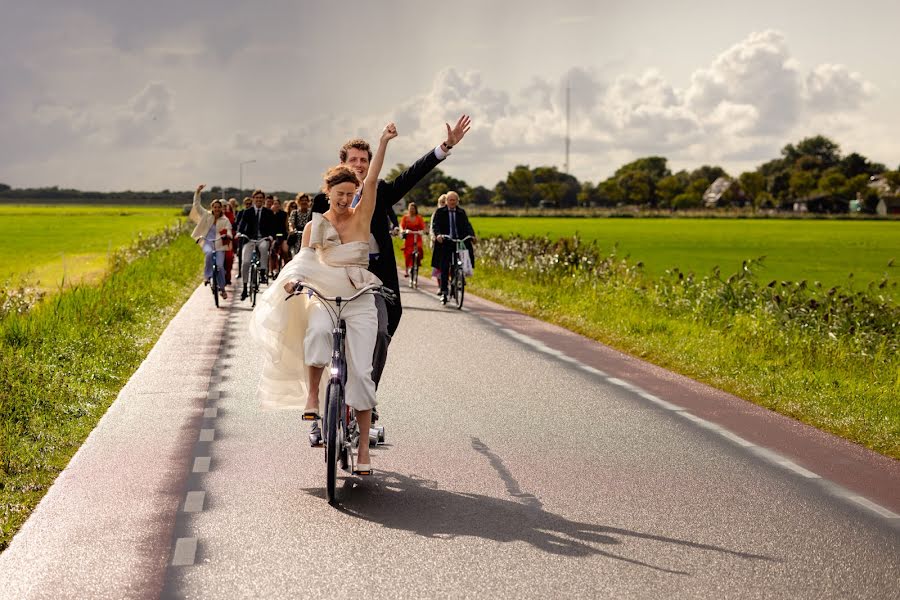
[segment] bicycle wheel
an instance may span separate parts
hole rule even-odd
[[[454,268],[450,275],[450,280],[448,284],[448,292],[449,299],[455,303],[457,295],[457,282],[456,271]]]
[[[419,257],[414,257],[414,261],[410,271],[410,287],[415,289],[417,288],[418,272],[419,268],[417,264],[417,258]]]
[[[456,293],[455,300],[457,309],[461,310],[463,304],[465,289],[465,277],[463,272],[461,268],[457,268],[456,278]]]
[[[258,287],[258,283],[259,273],[257,268],[255,264],[251,266],[249,290],[251,301],[251,306],[255,307],[256,302],[256,298]]]
[[[219,306],[219,299],[218,276],[218,270],[217,265],[214,264],[211,284],[211,288],[214,299],[215,306],[218,308]]]
[[[339,430],[341,389],[339,385],[333,385],[329,384],[326,404],[326,435],[325,439],[326,451],[326,493],[329,504],[336,504],[336,481],[338,461],[343,441],[339,439]]]

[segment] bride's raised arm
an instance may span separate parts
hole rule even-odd
[[[365,180],[363,183],[363,189],[360,201],[357,206],[357,215],[361,212],[368,223],[374,213],[376,196],[380,172],[383,166],[386,149],[389,140],[397,137],[398,133],[394,123],[390,122],[385,126],[380,139],[378,147],[370,163],[369,169]]]

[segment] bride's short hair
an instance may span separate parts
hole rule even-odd
[[[345,165],[338,165],[329,169],[324,175],[324,182],[323,191],[327,191],[334,186],[347,182],[351,182],[355,185],[359,185],[359,181],[355,172]]]

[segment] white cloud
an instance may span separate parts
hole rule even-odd
[[[809,73],[806,79],[806,97],[810,108],[816,111],[827,112],[857,109],[874,94],[874,86],[868,82],[858,73],[850,71],[846,66],[837,64],[823,64],[818,66]]]
[[[769,30],[752,34],[717,57],[710,67],[695,71],[685,95],[687,105],[698,114],[711,114],[722,102],[747,105],[755,108],[758,114],[754,129],[757,134],[775,134],[785,132],[794,124],[801,109],[801,83],[797,66],[790,56],[784,35],[778,31]]]

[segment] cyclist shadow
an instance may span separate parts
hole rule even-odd
[[[547,553],[576,557],[601,556],[670,574],[686,575],[690,573],[651,564],[623,555],[624,545],[631,538],[694,550],[713,552],[746,560],[775,561],[769,557],[671,537],[590,523],[574,521],[547,511],[536,496],[521,491],[502,461],[477,439],[473,439],[473,448],[487,457],[506,485],[510,499],[440,489],[437,482],[396,472],[379,471],[377,477],[365,480],[359,489],[353,490],[361,481],[355,478],[346,480],[341,496],[340,510],[350,516],[379,524],[387,528],[408,531],[427,538],[446,539],[469,536],[500,542],[525,542]],[[324,495],[320,487],[306,490],[311,495]]]

